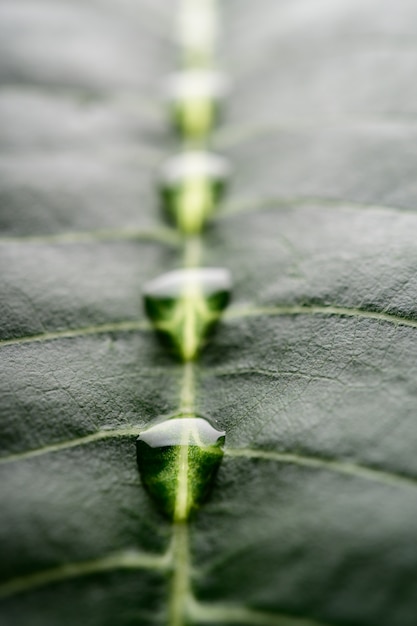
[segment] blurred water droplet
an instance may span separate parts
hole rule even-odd
[[[231,276],[229,271],[222,268],[193,268],[169,272],[148,283],[144,287],[144,300],[146,313],[160,335],[173,351],[185,361],[193,359],[197,354],[210,330],[218,320],[229,301],[231,292]]]
[[[228,81],[223,74],[207,70],[190,70],[170,75],[166,80],[165,89],[166,96],[171,108],[171,113],[174,125],[186,139],[200,139],[207,136],[213,128],[218,111],[219,102],[223,99],[228,90]]]
[[[230,173],[230,167],[227,160],[217,155],[208,152],[196,151],[180,153],[168,160],[163,166],[161,176],[161,192],[165,211],[183,233],[192,234],[200,232],[206,221],[214,212],[224,192],[227,179]]]

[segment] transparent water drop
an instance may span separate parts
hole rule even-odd
[[[207,220],[214,212],[224,192],[226,182],[230,174],[230,166],[227,160],[210,152],[196,151],[187,151],[174,156],[165,163],[162,169],[160,186],[164,209],[180,230],[187,234],[194,234],[200,232]]]
[[[197,5],[192,1],[184,0],[183,10],[179,11],[178,21],[177,38],[178,42],[182,49],[185,57],[184,59],[188,65],[206,65],[210,63],[218,36],[218,22],[216,13],[210,3],[200,3]]]
[[[174,521],[185,521],[193,511],[197,509],[208,495],[223,456],[223,447],[226,433],[217,429],[205,418],[197,416],[179,416],[181,417],[161,418],[142,431],[137,440],[137,462],[142,481],[148,492],[161,511]]]
[[[230,300],[231,288],[231,276],[228,270],[221,268],[191,268],[169,272],[144,285],[144,301],[146,313],[157,331],[168,345],[183,361],[193,360],[202,346],[207,335],[218,320]]]
[[[166,79],[165,90],[166,97],[171,107],[172,117],[174,124],[184,137],[191,139],[200,139],[207,136],[213,127],[218,111],[218,105],[228,91],[228,81],[224,75],[210,70],[190,70],[173,74]]]

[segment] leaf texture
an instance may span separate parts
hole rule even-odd
[[[179,408],[184,367],[166,354],[148,327],[140,302],[143,282],[183,263],[182,243],[160,215],[155,182],[158,164],[178,144],[167,128],[167,113],[160,97],[160,80],[177,66],[172,30],[177,6],[169,2],[6,0],[1,5],[0,108],[3,120],[0,136],[1,310],[2,553],[1,614],[5,626],[102,626],[165,625],[173,593],[170,580],[173,563],[190,579],[195,599],[187,622],[289,626],[414,626],[417,613],[417,433],[416,140],[417,90],[415,78],[417,6],[410,0],[282,0],[226,0],[220,4],[221,36],[219,64],[234,80],[212,148],[229,157],[235,171],[226,200],[203,237],[202,264],[229,267],[234,279],[234,302],[194,368],[194,401],[200,414],[211,417],[227,432],[225,456],[211,497],[188,527],[191,565],[183,549],[172,554],[172,527],[158,512],[141,485],[135,461],[135,436],[151,419]]]

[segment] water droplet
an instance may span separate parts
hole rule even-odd
[[[191,139],[199,139],[206,136],[211,130],[214,124],[220,100],[224,97],[228,90],[228,84],[225,76],[216,72],[205,70],[190,70],[173,74],[167,78],[165,89],[167,99],[171,105],[174,124],[185,137]]]
[[[193,2],[188,2],[188,4],[183,10],[179,12],[178,31],[177,36],[179,45],[183,48],[184,60],[188,66],[193,65],[207,65],[210,63],[218,36],[218,24],[216,12],[210,4],[200,4],[195,6]]]
[[[207,335],[221,315],[229,301],[231,290],[231,276],[228,270],[220,268],[193,268],[169,272],[146,284],[144,288],[144,300],[146,313],[156,329],[172,350],[185,361],[193,359],[197,354]]]
[[[191,151],[179,154],[168,160],[163,167],[161,179],[161,190],[163,201],[163,205],[167,213],[171,217],[182,232],[189,234],[200,232],[207,219],[212,215],[224,191],[226,181],[230,172],[230,166],[226,159],[208,152]]]
[[[196,416],[179,416],[157,420],[142,432],[137,439],[137,458],[138,466],[143,483],[151,496],[162,512],[177,521],[184,521],[204,500],[208,494],[223,456],[223,446],[225,439],[225,432],[217,429],[204,418]]]

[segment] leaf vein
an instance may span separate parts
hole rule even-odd
[[[265,197],[253,198],[249,200],[237,199],[233,202],[227,203],[222,207],[222,211],[216,216],[215,220],[224,220],[236,214],[256,212],[272,208],[299,207],[307,206],[313,204],[320,204],[322,208],[330,208],[340,207],[351,210],[372,210],[398,212],[406,213],[413,215],[417,209],[416,207],[403,207],[362,202],[322,196],[281,196]]]
[[[82,437],[51,444],[38,448],[13,454],[0,459],[0,465],[27,460],[55,452],[85,445],[98,441],[115,438],[123,437],[138,436],[140,431],[140,427],[129,427],[122,429],[104,430]]]
[[[413,488],[417,487],[417,478],[384,470],[373,468],[360,464],[304,455],[297,453],[292,453],[242,448],[229,448],[225,447],[225,455],[234,458],[261,459],[269,461],[274,461],[285,464],[295,465],[347,475],[390,486]]]
[[[321,315],[343,317],[362,318],[390,323],[391,324],[410,327],[417,328],[417,319],[403,316],[393,313],[382,312],[356,308],[333,306],[299,305],[278,305],[280,306],[262,307],[232,308],[224,314],[224,320],[231,320],[248,317],[273,316]]]
[[[32,335],[0,340],[0,348],[7,346],[38,342],[45,342],[60,339],[64,339],[76,337],[111,333],[116,332],[149,331],[150,326],[146,321],[138,320],[127,320],[118,322],[108,323],[81,328],[71,329],[67,329],[60,331],[55,331]]]
[[[143,231],[131,228],[124,229],[87,231],[78,231],[43,235],[13,236],[0,238],[0,244],[4,245],[13,244],[78,244],[111,241],[152,241],[174,245],[179,245],[180,240],[174,231],[168,228],[147,231]]]
[[[272,613],[234,605],[210,604],[200,603],[195,601],[190,604],[190,612],[193,619],[200,624],[220,623],[239,624],[246,624],[260,626],[330,626],[329,622],[324,622],[282,613]]]
[[[170,551],[163,555],[156,555],[144,553],[131,549],[113,553],[103,558],[64,564],[57,567],[35,572],[25,576],[14,578],[0,585],[0,597],[6,597],[30,591],[37,588],[66,581],[66,580],[98,574],[116,570],[132,570],[137,569],[164,570],[169,567],[171,558]]]

